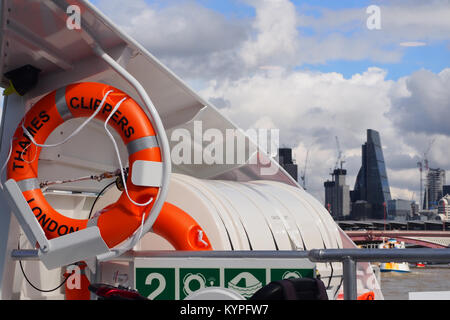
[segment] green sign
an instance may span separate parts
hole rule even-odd
[[[176,296],[175,295],[175,268],[140,268],[136,270],[136,290],[138,290],[140,294],[152,300],[174,300]]]
[[[266,269],[247,269],[233,268],[231,269],[225,269],[224,273],[224,277],[225,287],[233,290],[240,294],[246,298],[250,298],[254,293],[266,285]]]
[[[280,280],[298,278],[312,278],[314,277],[314,273],[312,269],[271,269],[271,281],[275,281]]]
[[[207,287],[220,286],[220,269],[216,268],[209,268],[195,269],[189,268],[191,269],[180,268],[179,286],[180,288],[180,299],[183,299],[198,290]]]
[[[154,300],[178,300],[183,299],[200,289],[208,287],[220,287],[232,289],[248,299],[257,291],[270,282],[283,279],[306,277],[312,278],[315,274],[315,265],[306,259],[252,259],[194,258],[187,259],[171,258],[136,258],[134,265],[135,288],[144,296]]]

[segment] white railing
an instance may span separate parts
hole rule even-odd
[[[252,258],[268,259],[271,258],[308,259],[313,262],[340,262],[343,264],[344,290],[344,300],[357,300],[356,264],[359,262],[429,262],[450,263],[450,249],[440,249],[419,248],[415,249],[401,249],[397,250],[379,249],[315,249],[307,251],[129,251],[114,260],[132,262],[136,258],[150,257],[185,258],[235,258],[239,259]],[[16,260],[38,260],[38,254],[37,250],[14,250],[11,257]]]

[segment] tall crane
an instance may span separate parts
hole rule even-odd
[[[343,161],[343,156],[339,141],[338,136],[335,136],[336,141],[337,149],[338,154],[334,169],[338,169],[339,168],[339,164],[341,169],[343,168],[343,163],[345,163],[344,159]]]
[[[430,142],[427,149],[426,150],[423,154],[423,159],[419,162],[417,164],[418,167],[420,172],[420,200],[419,207],[423,208],[423,204],[425,204],[425,208],[423,209],[428,209],[428,202],[429,202],[427,189],[428,191],[428,185],[426,181],[425,186],[424,195],[422,192],[423,188],[423,173],[424,169],[426,173],[427,174],[429,170],[429,166],[428,155],[431,149],[431,148],[435,141],[434,137]],[[427,179],[427,175],[426,174],[426,179]],[[422,194],[423,194],[423,198],[422,199]]]
[[[416,163],[419,169],[420,175],[420,189],[419,204],[419,208],[423,208],[423,204],[422,200],[423,192],[422,193],[423,185],[423,163],[424,162],[420,161]]]
[[[414,200],[415,195],[415,191],[413,191],[411,197],[411,204],[414,204],[415,202],[415,198]]]
[[[309,155],[310,148],[307,149],[307,153],[306,155],[304,167],[300,177],[302,181],[303,188],[306,190],[306,174],[307,166]]]

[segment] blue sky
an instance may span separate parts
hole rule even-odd
[[[309,70],[314,70],[322,72],[337,72],[343,74],[347,79],[356,73],[360,73],[372,66],[376,66],[388,71],[386,79],[392,80],[396,80],[401,77],[407,76],[419,69],[425,69],[437,73],[449,66],[450,56],[450,51],[445,41],[427,46],[405,48],[401,61],[392,63],[375,63],[370,60],[364,59],[356,61],[344,60],[330,60],[323,64],[307,64],[300,67],[300,69]]]

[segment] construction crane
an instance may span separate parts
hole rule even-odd
[[[341,170],[343,167],[343,163],[345,163],[345,161],[343,159],[343,155],[341,150],[339,141],[338,136],[335,136],[336,141],[337,149],[338,154],[334,169],[336,169],[335,170],[339,168],[339,163]]]
[[[435,141],[434,137],[430,142],[427,149],[426,150],[423,154],[423,159],[419,162],[417,164],[418,167],[420,172],[420,200],[419,207],[423,209],[423,204],[425,203],[425,207],[424,209],[428,209],[428,202],[427,183],[425,183],[425,186],[424,195],[422,191],[423,189],[423,171],[425,170],[426,173],[428,173],[429,167],[428,155],[431,149],[431,148]],[[422,197],[423,194],[423,199]]]
[[[423,208],[422,205],[423,207],[422,199],[423,193],[422,188],[423,190],[423,162],[421,161],[416,163],[419,169],[420,175],[420,189],[419,204],[419,208]]]
[[[430,169],[429,168],[428,161],[428,155],[431,149],[431,148],[435,141],[435,138],[433,138],[429,144],[428,148],[427,149],[424,153],[424,165],[426,170]]]
[[[310,150],[308,147],[305,161],[304,168],[302,172],[300,177],[302,181],[303,188],[306,190],[306,175],[307,165],[309,156],[309,152]]]
[[[415,198],[415,191],[413,191],[411,197],[411,203],[415,203],[414,196]]]

